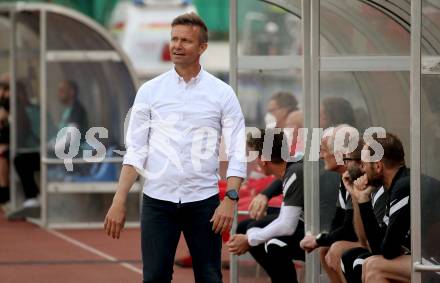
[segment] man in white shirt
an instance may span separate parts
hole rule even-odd
[[[143,268],[143,282],[171,282],[172,278],[174,258],[181,232],[183,232],[193,259],[195,282],[221,282],[221,234],[232,226],[234,206],[238,198],[238,193],[242,180],[246,176],[244,120],[237,97],[231,87],[202,69],[199,63],[200,56],[206,50],[208,38],[206,25],[195,13],[189,13],[177,17],[172,24],[170,51],[174,65],[173,69],[145,83],[138,91],[132,111],[126,139],[127,149],[117,191],[112,204],[106,217],[104,226],[108,235],[118,239],[125,220],[126,195],[140,173],[145,177],[141,222],[141,233]],[[218,183],[219,147],[221,136],[223,138],[229,163],[227,173],[228,190],[225,199],[220,202],[218,198]]]

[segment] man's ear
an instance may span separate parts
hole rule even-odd
[[[379,161],[375,163],[376,167],[375,165],[376,169],[375,167],[377,173],[382,174],[384,170],[384,165],[383,161]]]
[[[208,46],[208,44],[206,41],[205,43],[201,43],[199,46],[199,55],[202,55],[204,53]]]

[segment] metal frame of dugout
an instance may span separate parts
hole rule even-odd
[[[39,151],[41,156],[39,177],[41,204],[40,218],[33,218],[29,220],[43,227],[56,228],[67,228],[102,227],[102,222],[116,188],[118,178],[95,180],[94,176],[78,181],[73,177],[68,180],[48,178],[52,167],[59,168],[63,166],[63,160],[48,155],[48,111],[53,100],[47,93],[53,91],[52,81],[57,77],[65,79],[73,75],[79,83],[88,84],[88,78],[96,76],[95,86],[99,91],[91,89],[86,104],[97,105],[95,109],[89,109],[88,116],[95,115],[108,125],[108,132],[115,132],[109,140],[113,139],[123,146],[123,125],[125,116],[133,103],[138,84],[133,67],[125,54],[110,36],[106,30],[89,18],[75,11],[57,5],[34,3],[14,3],[12,4],[0,4],[0,18],[5,31],[9,30],[9,38],[5,38],[9,46],[1,46],[0,59],[7,67],[0,70],[9,72],[11,91],[10,102],[11,108],[10,177],[12,209],[17,208],[20,200],[19,182],[14,167],[13,161],[16,154],[27,150],[18,147],[17,126],[17,90],[16,83],[20,78],[22,70],[34,70],[33,80],[34,91],[39,99],[39,108],[40,140]],[[127,226],[138,226],[142,187],[140,181],[131,189],[128,200],[130,205],[127,216]],[[89,164],[82,158],[72,159],[73,166],[104,166],[117,168],[122,161],[121,155],[106,154],[104,160],[98,164]],[[99,87],[110,85],[117,90],[105,89],[104,94]],[[113,146],[107,153],[116,151],[122,148]],[[111,125],[121,119],[119,127]],[[96,114],[99,110],[104,114]],[[96,72],[90,75],[91,70]]]

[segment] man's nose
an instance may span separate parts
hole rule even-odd
[[[365,173],[365,164],[363,163],[361,163],[360,169],[362,173]]]
[[[182,47],[182,42],[180,40],[176,40],[174,43],[174,48],[179,49]]]

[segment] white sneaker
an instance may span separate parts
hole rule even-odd
[[[27,208],[35,207],[39,207],[40,205],[40,203],[38,199],[36,198],[31,198],[26,200],[25,200],[22,205],[22,207]]]

